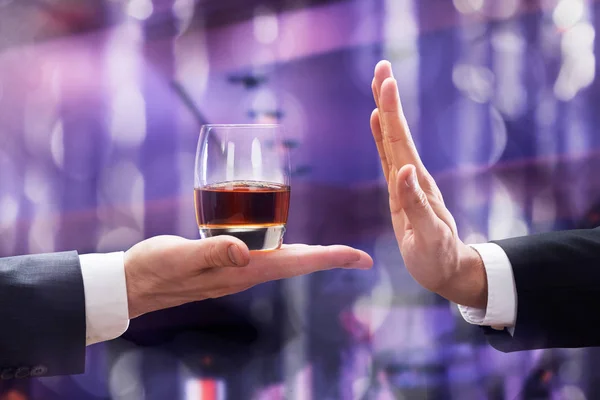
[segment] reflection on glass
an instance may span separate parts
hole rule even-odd
[[[223,235],[235,236],[245,242],[251,250],[272,250],[281,247],[288,216],[290,196],[288,155],[281,143],[282,127],[278,125],[207,125],[202,128],[196,157],[195,202],[198,227],[202,238]]]

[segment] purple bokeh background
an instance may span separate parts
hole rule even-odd
[[[538,385],[547,398],[591,399],[599,396],[593,377],[598,358],[594,350],[544,351],[502,354],[487,346],[479,329],[465,323],[452,305],[418,287],[405,270],[389,223],[386,189],[368,124],[373,104],[370,89],[373,67],[382,57],[392,61],[409,123],[423,160],[436,179],[467,243],[599,223],[600,180],[599,88],[596,73],[597,43],[594,29],[600,25],[600,7],[594,2],[383,0],[351,0],[293,7],[278,14],[279,2],[259,4],[230,1],[222,4],[250,11],[250,17],[217,24],[207,17],[217,2],[153,1],[152,12],[144,20],[145,1],[107,2],[106,25],[89,32],[3,47],[0,57],[0,250],[2,256],[76,249],[81,253],[119,251],[153,235],[174,234],[197,239],[192,192],[196,144],[201,123],[281,122],[286,128],[294,172],[288,242],[349,244],[367,250],[376,260],[372,272],[336,271],[261,286],[228,298],[188,305],[135,319],[124,338],[89,347],[86,375],[0,384],[0,392],[35,399],[198,399],[202,385],[216,384],[228,399],[482,399],[527,398]],[[0,20],[23,17],[8,3]],[[236,77],[261,77],[255,88],[242,85]]]

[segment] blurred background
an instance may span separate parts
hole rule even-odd
[[[386,189],[368,124],[373,106],[370,85],[375,64],[383,57],[392,61],[409,123],[425,164],[438,181],[464,240],[471,243],[552,230],[594,226],[600,223],[600,80],[595,78],[600,47],[594,33],[600,25],[600,2],[583,0],[0,0],[0,256],[77,249],[80,253],[120,251],[145,238],[165,233],[198,239],[193,202],[194,157],[201,124],[281,122],[287,129],[285,144],[292,158],[292,205],[286,241],[319,244],[344,243],[372,253],[376,264],[372,271],[333,271],[257,287],[236,296],[184,306],[135,319],[122,339],[88,347],[86,374],[0,383],[0,400],[48,399],[317,400],[340,399],[600,399],[600,352],[596,349],[539,351],[503,354],[487,345],[480,330],[463,321],[455,306],[419,288],[405,271],[389,221]]]

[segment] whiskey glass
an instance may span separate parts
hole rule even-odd
[[[202,126],[196,154],[194,198],[198,228],[201,237],[206,238],[222,235],[229,235],[239,238],[252,250],[276,250],[282,245],[288,217],[290,200],[290,168],[288,152],[283,143],[284,130],[281,125],[263,125],[259,124],[231,125],[210,124]]]

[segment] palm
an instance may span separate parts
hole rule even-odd
[[[442,195],[435,182],[422,163],[411,136],[406,119],[403,113],[396,84],[389,63],[380,63],[377,67],[373,84],[373,92],[377,107],[372,114],[371,127],[387,182],[390,200],[390,208],[395,234],[408,271],[421,285],[430,290],[437,291],[457,269],[463,244],[458,237],[455,221],[445,205]],[[413,182],[411,186],[421,188],[417,191],[409,188],[409,182]],[[413,218],[409,218],[408,209],[413,213]],[[416,198],[414,193],[420,193]]]
[[[422,232],[409,221],[396,196],[390,196],[390,208],[392,212],[392,219],[396,238],[408,271],[419,284],[428,289],[434,291],[444,282],[446,277],[453,273],[458,264],[458,248],[461,243],[458,237],[454,220],[444,204],[439,191],[435,185],[434,190],[425,191],[428,203],[434,207],[434,232]]]

